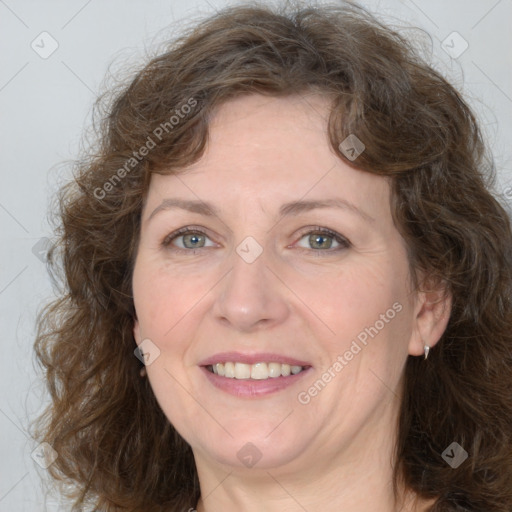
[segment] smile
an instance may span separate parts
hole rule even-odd
[[[200,367],[208,382],[216,388],[238,398],[253,399],[262,398],[279,392],[297,383],[314,369],[310,366],[302,366],[273,362],[269,363],[263,362],[251,364],[227,361],[223,363],[216,363]]]
[[[247,364],[239,362],[229,362],[219,363],[207,366],[208,371],[222,377],[238,379],[267,380],[266,379],[284,377],[298,374],[303,371],[306,367],[295,365],[283,364],[276,362],[259,362],[255,364]]]

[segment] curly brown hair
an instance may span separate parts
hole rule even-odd
[[[512,511],[512,236],[510,219],[493,189],[496,172],[488,155],[476,119],[460,93],[422,59],[411,43],[365,10],[353,5],[273,7],[253,3],[225,9],[193,26],[140,69],[129,83],[99,98],[95,111],[99,119],[97,142],[76,164],[74,179],[60,190],[58,241],[49,254],[50,269],[64,268],[60,297],[40,311],[35,349],[51,394],[51,404],[37,422],[36,437],[51,444],[59,456],[49,469],[53,478],[65,483],[75,511],[89,505],[103,511],[179,511],[195,506],[201,492],[191,448],[173,428],[156,401],[148,380],[139,378],[140,362],[134,357],[132,271],[138,244],[141,212],[152,173],[174,173],[200,159],[207,145],[209,121],[216,108],[236,96],[257,93],[277,97],[316,91],[333,99],[328,125],[330,145],[340,158],[361,170],[391,178],[391,206],[394,222],[407,244],[410,269],[416,290],[442,281],[453,298],[448,327],[426,362],[411,356],[407,361],[396,451],[395,479],[425,499],[436,499],[430,511]],[[441,452],[455,440],[469,452],[469,459],[454,470],[442,459]],[[367,148],[352,164],[338,146],[350,134],[355,134]]]

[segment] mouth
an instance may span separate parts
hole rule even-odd
[[[205,366],[206,370],[218,376],[232,379],[245,380],[266,380],[275,379],[281,377],[288,377],[291,375],[296,375],[308,369],[310,367],[276,362],[258,362],[254,364],[250,364],[239,362],[226,361],[222,363],[217,363]]]
[[[241,399],[256,399],[274,395],[294,386],[312,372],[313,368],[310,364],[293,358],[271,353],[249,354],[244,354],[237,352],[226,352],[202,361],[199,365],[207,381],[216,389]]]
[[[235,351],[219,353],[199,362],[199,366],[208,383],[215,388],[238,398],[253,399],[272,395],[294,386],[307,375],[313,371],[313,367],[306,361],[293,358],[292,356],[268,352],[252,353],[246,353]]]

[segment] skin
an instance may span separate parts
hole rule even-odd
[[[433,348],[447,326],[451,298],[441,299],[441,289],[425,293],[412,291],[405,243],[393,223],[390,208],[390,187],[387,178],[362,171],[343,162],[330,147],[327,136],[328,100],[321,96],[274,98],[252,95],[234,99],[220,107],[211,121],[208,148],[200,160],[177,175],[153,175],[143,213],[140,242],[133,275],[133,291],[137,318],[133,328],[137,344],[148,337],[161,353],[147,368],[148,378],[163,412],[193,449],[203,493],[196,510],[295,511],[311,510],[388,512],[426,510],[428,502],[413,503],[414,494],[404,492],[403,502],[396,503],[391,488],[393,453],[404,366],[409,356],[423,356],[424,343]],[[273,352],[308,361],[312,368],[308,377],[277,393],[257,398],[239,398],[211,386],[197,363],[216,353],[235,350],[248,353]],[[301,404],[296,397],[311,386],[345,352],[364,329],[375,324],[397,302],[403,307],[307,404]],[[288,201],[339,198],[349,201],[375,220],[368,222],[347,208],[320,208],[279,219],[278,208]],[[150,219],[150,215],[167,197],[211,202],[220,212],[210,216],[178,209],[162,209]],[[188,226],[207,232],[196,250],[180,235],[164,247],[161,242],[176,230]],[[236,247],[250,235],[264,251],[250,264],[237,254]],[[256,446],[262,458],[252,467],[246,467],[236,454],[248,441]],[[318,246],[308,236],[324,226],[350,241],[347,247],[330,237]]]

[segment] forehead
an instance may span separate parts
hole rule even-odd
[[[389,212],[389,184],[386,178],[363,171],[350,166],[339,158],[330,145],[327,130],[330,102],[328,98],[316,95],[277,98],[258,95],[251,95],[234,99],[220,106],[212,117],[209,127],[209,136],[205,152],[199,161],[173,175],[153,175],[150,186],[147,206],[153,208],[165,198],[175,197],[212,202],[226,208],[235,205],[239,208],[273,210],[285,202],[334,198],[341,198],[365,209],[372,216],[381,217]]]

